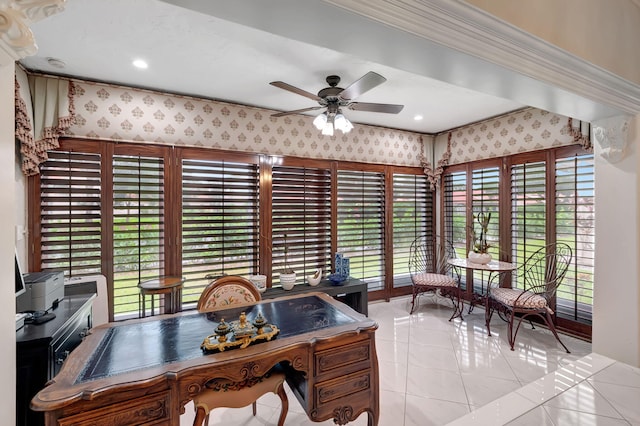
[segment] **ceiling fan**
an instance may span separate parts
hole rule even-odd
[[[357,97],[379,85],[385,82],[387,78],[371,71],[344,89],[338,86],[341,77],[332,74],[325,79],[329,87],[322,89],[316,95],[281,81],[276,81],[269,83],[274,86],[308,98],[318,102],[319,106],[316,106],[272,114],[272,118],[326,108],[326,111],[316,117],[313,124],[326,135],[333,135],[334,128],[346,133],[354,127],[342,113],[341,108],[359,111],[377,112],[397,114],[403,109],[403,105],[359,102],[353,102]]]

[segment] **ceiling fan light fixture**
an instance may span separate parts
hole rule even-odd
[[[323,130],[327,122],[327,117],[326,113],[320,113],[313,121],[313,125],[319,130]]]
[[[330,122],[326,122],[323,128],[322,129],[322,135],[329,136],[333,136],[334,134],[334,124]]]
[[[354,128],[351,122],[339,111],[337,115],[335,117],[334,122],[335,128],[339,130],[344,133],[347,133]]]

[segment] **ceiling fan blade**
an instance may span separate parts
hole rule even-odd
[[[316,95],[281,81],[270,82],[271,85],[300,95],[311,99],[316,101],[320,101],[322,99]]]
[[[352,110],[361,111],[376,112],[396,114],[403,110],[404,105],[389,104],[371,103],[354,102],[349,104],[348,108]]]
[[[315,107],[310,107],[301,109],[277,113],[270,115],[273,117],[280,117],[292,114],[300,113],[313,110],[324,108],[323,106],[313,106]]]
[[[385,82],[386,78],[374,72],[370,71],[358,80],[353,83],[342,91],[338,96],[342,98],[347,100],[354,99],[366,92],[379,85]]]

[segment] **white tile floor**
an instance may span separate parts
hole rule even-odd
[[[596,425],[640,425],[640,370],[591,353],[591,344],[562,334],[560,336],[572,353],[568,355],[545,328],[531,330],[528,324],[521,329],[517,338],[515,351],[511,351],[506,340],[506,324],[495,315],[492,321],[492,337],[487,337],[484,325],[484,310],[480,308],[464,316],[464,320],[447,321],[451,313],[450,306],[443,299],[436,303],[429,296],[423,296],[414,315],[409,315],[410,297],[369,304],[369,316],[379,323],[376,339],[380,374],[380,426],[475,425]],[[209,425],[276,425],[279,412],[279,399],[272,393],[258,400],[258,415],[253,418],[250,407],[235,409],[220,408],[213,411]],[[285,425],[317,425],[308,419],[294,396],[289,392],[289,410]],[[181,422],[185,426],[193,423],[193,410],[190,404]],[[367,425],[366,415],[361,415],[352,425]],[[319,424],[334,425],[331,420]]]

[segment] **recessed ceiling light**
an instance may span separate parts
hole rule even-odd
[[[53,67],[61,69],[64,68],[66,64],[61,60],[56,58],[50,57],[46,59],[48,64],[52,66]]]
[[[133,61],[133,65],[138,68],[143,69],[149,68],[147,62],[141,59],[137,59]]]
[[[423,119],[423,116],[421,115],[415,115],[414,118],[415,121],[419,121]]]

